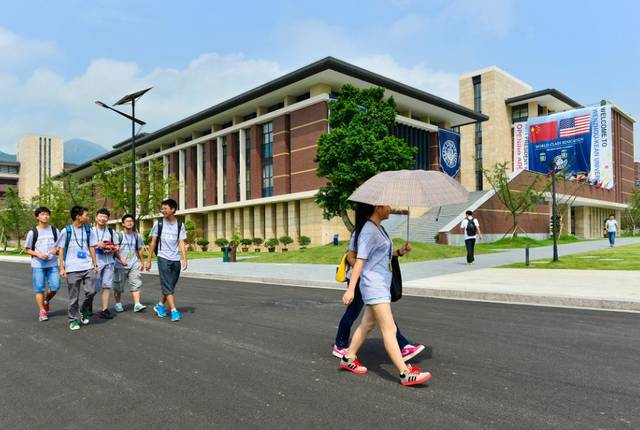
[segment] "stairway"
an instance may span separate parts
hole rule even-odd
[[[489,191],[478,191],[469,193],[469,200],[464,203],[455,205],[443,206],[437,220],[438,208],[434,208],[419,218],[411,218],[409,235],[410,241],[417,242],[436,243],[435,236],[441,229],[458,216],[462,214],[475,202]],[[403,221],[395,223],[393,227],[388,229],[389,233],[392,238],[406,238],[406,229],[407,231],[406,216]]]

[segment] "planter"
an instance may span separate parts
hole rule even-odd
[[[261,252],[261,249],[259,248],[257,248],[253,251],[256,253],[257,253]]]
[[[286,252],[289,250],[286,248],[282,248],[282,252]]]
[[[247,247],[243,247],[242,250],[242,252],[246,252],[245,253],[249,251],[249,248]]]
[[[208,251],[208,247],[207,246],[203,246],[201,247],[202,251],[202,252],[206,252]]]
[[[275,252],[275,247],[273,248],[268,248],[268,252],[273,253],[271,252]]]

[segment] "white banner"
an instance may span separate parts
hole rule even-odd
[[[518,122],[514,124],[514,153],[513,168],[514,172],[517,172],[528,169],[528,127],[527,122]]]
[[[597,187],[608,189],[614,188],[613,165],[613,149],[611,116],[611,105],[606,105],[592,108],[591,113],[591,154],[590,158],[591,164],[591,169],[589,173],[589,182]]]

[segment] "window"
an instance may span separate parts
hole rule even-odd
[[[282,102],[276,104],[275,105],[269,106],[267,110],[268,112],[272,112],[276,110],[280,109],[284,107],[284,103]]]
[[[223,180],[223,203],[226,203],[228,200],[228,191],[227,168],[227,136],[222,136],[222,168],[223,174],[222,172]]]
[[[18,174],[18,170],[17,166],[5,165],[0,165],[0,173],[17,174]]]
[[[296,98],[296,102],[299,102],[310,98],[310,93],[308,92],[301,95]]]
[[[261,153],[262,159],[262,197],[268,197],[273,195],[273,161],[272,152],[273,136],[272,123],[267,123],[262,125],[262,149]]]
[[[537,109],[538,113],[538,116],[542,116],[545,115],[544,111],[544,107],[540,105],[539,104]]]
[[[483,175],[482,168],[483,170],[482,155],[482,123],[478,122],[475,125],[475,154],[476,164],[475,168],[476,184],[476,190],[480,192],[483,188]],[[481,86],[481,76],[476,76],[472,78],[474,95],[474,111],[480,113],[482,109]]]
[[[251,137],[251,128],[245,129],[245,134],[246,150],[245,154],[246,170],[246,194],[248,200],[251,196]]]
[[[202,189],[203,197],[202,195],[203,206],[207,206],[207,198],[206,200],[207,192],[207,178],[206,174],[207,160],[207,148],[211,143],[205,143],[201,145],[202,163],[201,167],[202,171]],[[203,218],[206,220],[206,217]]]
[[[235,169],[236,175],[236,201],[240,201],[240,152],[239,133],[236,134],[237,138],[235,146],[235,163],[236,171]]]
[[[191,170],[191,174],[195,179],[193,189],[194,207],[198,207],[198,198],[197,175],[197,151],[198,145],[188,149],[191,153],[191,165],[189,166]]]
[[[48,172],[47,177],[51,177],[51,140],[49,137],[48,142]]]
[[[523,104],[521,105],[513,106],[512,109],[512,123],[522,122],[527,121],[528,117],[528,106],[527,104]]]

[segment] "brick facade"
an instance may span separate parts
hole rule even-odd
[[[274,190],[273,195],[281,195],[291,193],[291,167],[290,146],[291,142],[290,135],[290,115],[284,115],[278,117],[273,120],[273,159],[274,181]]]
[[[325,184],[326,180],[316,175],[317,164],[314,160],[317,149],[317,141],[321,134],[327,132],[328,106],[326,102],[322,102],[311,106],[292,112],[290,116],[290,144],[291,152],[290,156],[291,164],[291,193],[306,191],[316,189]]]

